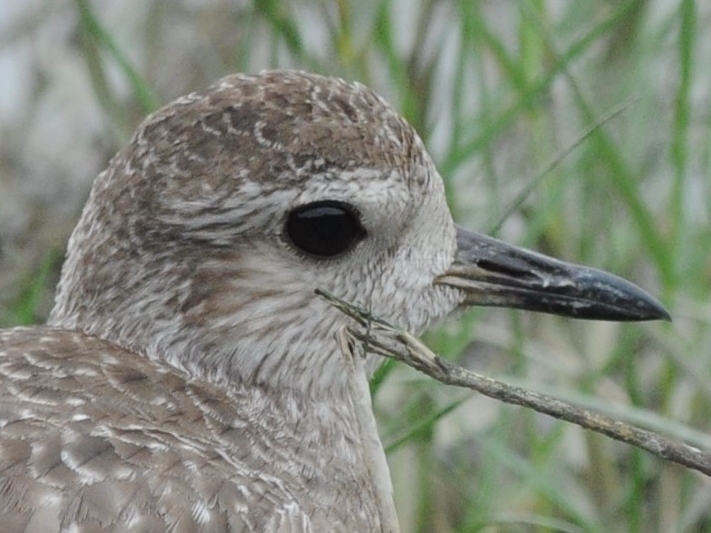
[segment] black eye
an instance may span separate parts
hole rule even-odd
[[[285,233],[293,245],[305,253],[320,258],[331,258],[339,255],[346,251],[364,237],[366,233],[354,211],[346,205],[338,202],[330,201],[323,201],[309,204],[298,208],[289,213],[285,226]]]

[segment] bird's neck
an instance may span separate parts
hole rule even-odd
[[[233,399],[230,406],[224,406],[220,401],[215,408],[225,410],[225,415],[214,417],[219,420],[239,419],[239,431],[234,433],[241,446],[249,444],[248,453],[241,452],[239,468],[245,468],[259,476],[264,473],[278,480],[280,484],[309,516],[315,529],[335,531],[394,531],[383,529],[384,520],[381,502],[379,480],[373,477],[372,449],[374,436],[384,469],[379,474],[389,479],[389,474],[380,442],[376,434],[364,434],[358,413],[360,406],[354,404],[352,393],[328,399],[307,397],[295,390],[275,390],[267,386],[242,386],[224,389]],[[230,435],[229,431],[222,430],[219,435]],[[234,409],[234,415],[229,415],[229,409]]]

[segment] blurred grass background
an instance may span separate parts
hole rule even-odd
[[[662,298],[674,318],[674,323],[628,324],[587,323],[515,312],[476,309],[425,336],[432,349],[483,373],[576,402],[711,449],[711,66],[711,4],[686,0],[527,1],[461,0],[146,0],[106,1],[6,0],[0,12],[0,326],[43,321],[50,307],[64,246],[93,179],[149,111],[179,95],[204,86],[230,72],[292,67],[356,79],[374,88],[402,112],[423,136],[447,185],[450,204],[458,222],[565,259],[602,268],[631,279]],[[568,424],[437,384],[404,368],[387,366],[373,382],[380,428],[389,453],[402,529],[407,532],[711,532],[711,483],[709,479]]]

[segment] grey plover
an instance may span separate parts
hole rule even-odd
[[[48,325],[0,331],[0,529],[4,532],[376,532],[383,526],[346,385],[344,362],[333,336],[349,320],[313,293],[319,287],[415,333],[464,305],[505,306],[593,319],[642,320],[666,317],[661,305],[634,285],[603,272],[554,260],[454,226],[445,198],[441,180],[417,133],[382,99],[362,85],[296,71],[273,71],[255,75],[230,75],[206,90],[182,97],[148,117],[128,144],[98,177],[70,242]],[[366,365],[372,370],[379,361],[371,356]]]

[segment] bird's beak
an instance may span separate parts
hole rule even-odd
[[[437,279],[436,283],[453,286],[463,291],[466,295],[462,305],[494,306],[530,310],[577,318],[622,321],[637,321],[659,319],[670,319],[668,312],[658,301],[635,285],[611,274],[595,269],[563,262],[537,253],[513,246],[493,238],[457,227],[457,240],[458,248],[454,262],[447,272]]]

